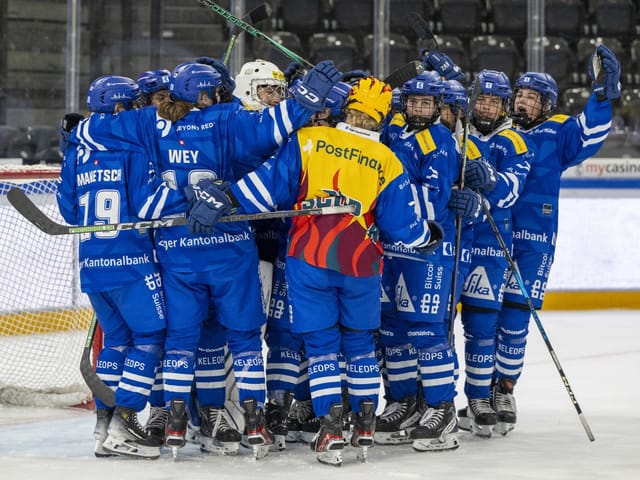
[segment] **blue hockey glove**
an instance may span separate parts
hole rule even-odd
[[[340,79],[341,74],[335,67],[334,62],[330,60],[326,60],[319,63],[306,74],[294,92],[294,98],[303,106],[309,110],[316,112],[323,110],[324,106],[325,100],[331,89]]]
[[[230,213],[234,210],[232,202],[225,192],[230,186],[229,182],[222,182],[217,184],[210,179],[202,179],[195,185],[188,185],[184,189],[190,204],[188,219],[189,229],[191,233],[207,234],[213,233],[220,217],[226,213]]]
[[[430,232],[430,238],[428,242],[424,245],[415,249],[417,251],[421,254],[426,256],[432,254],[439,246],[442,242],[444,237],[444,232],[441,226],[438,222],[433,221],[429,221],[428,224]]]
[[[458,215],[462,216],[466,221],[472,221],[478,218],[482,210],[481,197],[479,194],[469,188],[465,187],[464,189],[453,189],[447,206]]]
[[[458,65],[456,65],[450,57],[441,51],[432,51],[425,53],[422,62],[425,70],[435,71],[446,80],[456,80],[462,82],[466,77]]]
[[[348,83],[356,82],[362,78],[371,76],[370,72],[361,69],[357,69],[343,72],[341,76],[341,81]]]
[[[603,44],[600,44],[592,55],[589,64],[589,73],[593,86],[593,92],[597,94],[600,99],[607,98],[611,100],[619,98],[621,94],[620,92],[621,88],[620,80],[621,70],[620,64],[613,52]]]
[[[306,72],[305,71],[304,66],[296,62],[291,62],[286,68],[283,73],[288,87],[291,87],[294,81],[303,77]]]
[[[498,177],[495,168],[484,160],[468,161],[464,172],[466,185],[473,190],[479,190],[488,192],[494,189],[496,185]]]
[[[205,56],[200,57],[196,58],[196,62],[201,64],[205,64],[211,66],[215,69],[220,73],[222,80],[222,85],[229,93],[233,92],[236,86],[235,80],[232,77],[226,65],[222,62],[213,58]]]

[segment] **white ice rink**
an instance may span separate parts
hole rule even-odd
[[[341,468],[320,465],[305,444],[290,444],[286,452],[274,453],[256,462],[246,451],[236,457],[203,456],[193,444],[184,448],[175,463],[167,451],[157,462],[122,458],[98,459],[92,455],[94,417],[91,412],[71,409],[40,410],[0,406],[0,480],[214,480],[231,479],[322,480],[343,478],[351,480],[367,479],[510,480],[640,480],[640,384],[640,311],[541,312],[540,317],[575,395],[596,438],[594,443],[589,442],[558,373],[536,327],[532,321],[524,373],[516,391],[519,411],[517,429],[506,437],[476,438],[464,432],[459,433],[460,448],[454,452],[416,453],[409,447],[376,447],[370,450],[368,464],[357,464],[352,449],[345,450],[345,462]],[[455,399],[458,408],[466,404],[462,394]],[[462,349],[458,333],[458,351]]]

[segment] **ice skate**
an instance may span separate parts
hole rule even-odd
[[[161,444],[156,439],[149,437],[148,433],[140,424],[137,418],[137,414],[135,410],[124,407],[116,407],[108,429],[108,435],[103,444],[104,451],[137,458],[156,459],[160,457],[160,448]]]
[[[344,408],[342,403],[336,403],[331,406],[330,413],[319,420],[320,428],[312,440],[309,444],[310,448],[315,452],[317,460],[321,463],[336,466],[341,466],[342,462],[342,451],[345,445],[345,441],[342,432],[343,427],[342,423],[343,411]]]
[[[459,443],[455,434],[458,430],[458,422],[453,402],[444,402],[434,407],[428,407],[420,420],[419,425],[411,432],[412,444],[413,449],[417,451],[440,451],[458,449]]]
[[[266,426],[266,421],[263,409],[258,408],[256,400],[252,398],[244,401],[243,405],[245,420],[245,431],[247,442],[253,449],[254,457],[257,459],[263,458],[268,455],[269,449],[274,442],[273,436]]]
[[[113,413],[113,409],[98,409],[96,412],[96,424],[94,430],[94,437],[96,441],[94,449],[95,456],[99,458],[115,456],[117,453],[108,452],[103,449],[103,444],[108,435],[108,429]]]
[[[286,449],[286,438],[288,433],[287,426],[287,421],[293,399],[293,392],[286,392],[283,399],[283,404],[279,405],[270,401],[265,406],[265,413],[268,429],[273,434],[274,442],[271,446],[271,451],[281,451]]]
[[[376,419],[376,427],[374,437],[375,443],[382,445],[396,445],[413,443],[409,433],[419,424],[422,413],[419,409],[417,398],[409,396],[405,398],[400,402],[389,402],[386,406],[382,414]]]
[[[157,439],[160,444],[164,443],[164,438],[166,426],[169,414],[168,410],[164,407],[152,407],[150,409],[149,417],[146,424],[146,429],[150,437]]]
[[[188,443],[192,443],[200,445],[201,439],[200,440],[201,434],[201,427],[193,423],[190,418],[187,423],[187,428],[185,434],[185,441]]]
[[[224,407],[220,408],[208,407],[202,407],[200,411],[201,421],[199,440],[201,451],[205,453],[212,453],[220,455],[233,455],[238,454],[241,437],[241,433],[232,427]]]
[[[497,424],[497,417],[495,412],[491,406],[490,399],[486,398],[479,399],[469,399],[467,408],[458,411],[459,423],[459,428],[463,430],[468,431],[479,437],[489,438],[492,432],[492,428]]]
[[[187,423],[186,402],[182,399],[175,399],[171,401],[168,418],[165,430],[164,444],[172,449],[172,454],[174,459],[177,457],[178,449],[183,447],[186,442],[185,438]]]
[[[356,457],[364,463],[367,459],[368,449],[374,445],[374,436],[376,428],[375,405],[374,401],[364,400],[360,402],[361,411],[353,415],[354,421],[353,430],[350,441],[351,445],[360,449]]]
[[[505,378],[501,378],[493,384],[491,394],[491,404],[497,415],[497,422],[492,431],[505,436],[514,429],[517,418],[517,410],[515,398],[513,395],[513,389],[515,381]]]
[[[311,400],[306,400],[302,401],[294,401],[287,417],[287,431],[286,442],[293,443],[300,441],[302,441],[301,436],[302,422],[314,417],[313,409],[311,404]]]
[[[305,421],[301,422],[300,439],[306,443],[310,443],[313,439],[319,430],[321,423],[321,419],[313,414],[313,409],[312,411],[313,416],[309,418]]]

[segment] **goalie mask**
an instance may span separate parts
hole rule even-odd
[[[444,85],[440,77],[436,72],[430,71],[425,71],[403,85],[401,92],[400,99],[401,110],[407,123],[409,130],[414,131],[421,131],[433,124],[437,119],[440,114],[440,109]]]
[[[287,86],[284,74],[275,64],[267,61],[258,59],[244,64],[235,78],[236,86],[232,94],[240,99],[247,109],[254,110],[261,110],[267,107],[276,105],[286,97]]]
[[[530,128],[540,123],[550,116],[557,105],[558,93],[558,87],[553,77],[546,73],[531,72],[527,72],[516,80],[512,102],[512,112],[511,117],[514,123],[525,128]]]

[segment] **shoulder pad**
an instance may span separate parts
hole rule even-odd
[[[392,118],[391,122],[390,120],[390,125],[403,126],[406,124],[404,117],[401,113],[396,113]]]
[[[480,151],[471,138],[468,138],[467,141],[466,155],[468,160],[476,160],[482,157],[481,153]]]
[[[513,145],[515,149],[516,154],[520,155],[527,152],[528,148],[526,143],[521,134],[516,131],[512,129],[507,129],[500,132],[499,135],[509,139]]]
[[[555,114],[547,119],[547,121],[551,121],[559,123],[564,123],[571,116],[564,114]]]
[[[423,155],[425,155],[435,150],[436,149],[436,145],[434,140],[429,129],[425,129],[415,134],[416,141],[417,141]]]

